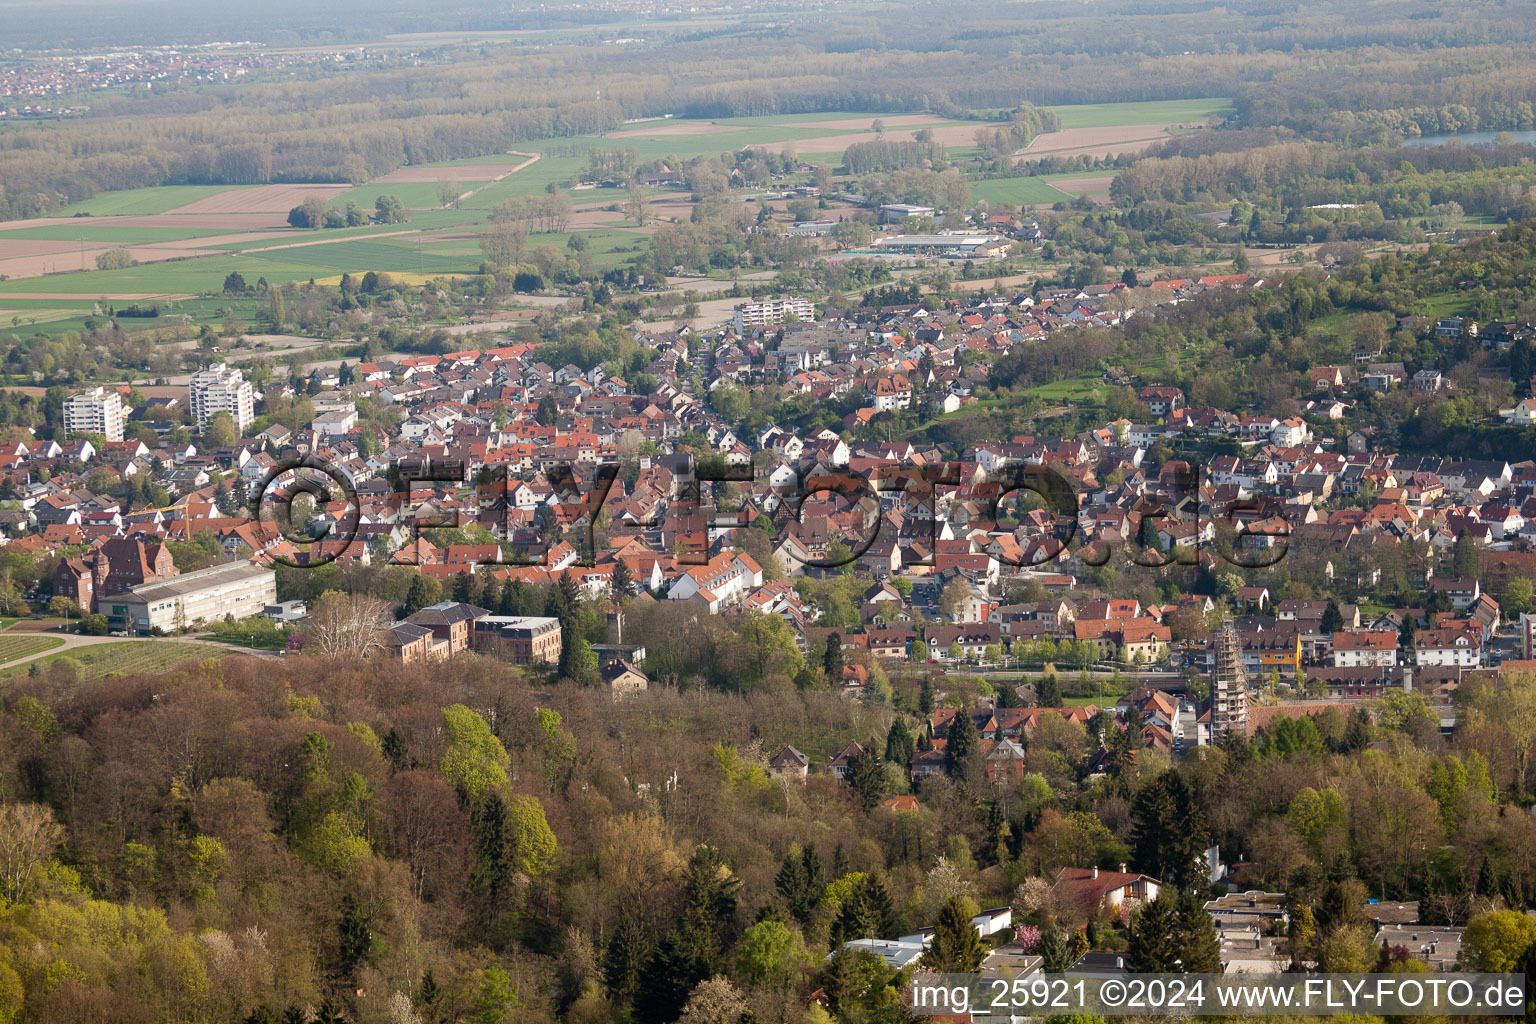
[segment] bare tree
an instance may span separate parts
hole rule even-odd
[[[8,902],[19,902],[25,894],[33,874],[39,865],[45,861],[62,840],[64,830],[54,822],[51,809],[40,804],[8,804],[0,807],[0,882],[4,887],[3,894]]]
[[[628,188],[628,199],[625,207],[627,217],[635,222],[639,226],[644,226],[648,212],[648,199],[644,188],[637,183],[631,183]]]
[[[526,220],[499,220],[494,222],[481,237],[479,244],[485,258],[500,267],[512,266],[521,260],[526,248],[529,229]]]
[[[327,658],[363,658],[384,646],[384,604],[377,599],[366,595],[331,592],[323,596],[309,618],[310,626],[306,648],[312,645],[315,652]]]

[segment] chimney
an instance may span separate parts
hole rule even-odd
[[[1127,865],[1124,861],[1119,864],[1119,869],[1120,873],[1127,873]]]
[[[1091,868],[1091,878],[1097,879],[1099,875],[1099,870],[1096,865]]]

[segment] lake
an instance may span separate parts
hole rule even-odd
[[[1454,141],[1470,146],[1491,144],[1501,132],[1491,131],[1477,131],[1464,133],[1420,136],[1405,139],[1403,144],[1410,147],[1423,148],[1442,146]],[[1526,143],[1536,143],[1536,130],[1517,130],[1508,132],[1515,142]]]

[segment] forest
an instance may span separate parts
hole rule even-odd
[[[0,1012],[17,1021],[617,1021],[892,1021],[903,1019],[891,971],[826,952],[859,935],[893,936],[972,907],[1010,905],[1055,957],[1092,945],[1148,964],[1181,942],[1196,956],[1208,939],[1170,910],[1163,934],[1141,929],[1053,895],[1047,879],[1055,867],[1121,863],[1192,887],[1195,856],[1217,843],[1244,883],[1290,893],[1292,954],[1338,971],[1370,970],[1377,956],[1358,908],[1364,897],[1422,899],[1426,921],[1462,923],[1536,899],[1536,823],[1519,806],[1533,794],[1536,679],[1514,674],[1458,692],[1464,726],[1447,742],[1421,698],[1386,700],[1376,724],[1360,713],[1286,721],[1177,765],[1109,728],[1107,764],[1090,771],[1103,728],[1047,719],[1029,739],[1023,781],[990,782],[957,717],[945,775],[923,781],[916,811],[884,807],[885,795],[913,792],[904,765],[928,743],[927,711],[978,699],[981,684],[956,679],[945,692],[903,677],[879,701],[851,703],[791,657],[747,687],[707,680],[664,651],[688,630],[681,607],[638,628],[679,671],[676,684],[616,702],[606,691],[468,656],[425,669],[299,656],[280,667],[241,656],[193,660],[162,676],[84,677],[66,660],[7,685],[0,721]],[[866,750],[845,785],[819,773],[804,781],[773,777],[765,758],[790,742],[819,764],[854,740]],[[1474,957],[1499,953],[1469,932]],[[818,987],[828,1007],[803,1002]]]

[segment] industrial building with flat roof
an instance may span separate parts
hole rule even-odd
[[[273,569],[245,561],[237,561],[134,587],[128,591],[102,600],[101,607],[110,620],[135,633],[148,633],[157,629],[166,632],[226,618],[240,619],[263,613],[267,605],[277,603],[276,578]]]
[[[877,239],[873,244],[877,250],[910,253],[924,253],[987,258],[1005,255],[1009,245],[1008,239],[1002,236],[988,233],[941,232],[926,234],[898,234]]]

